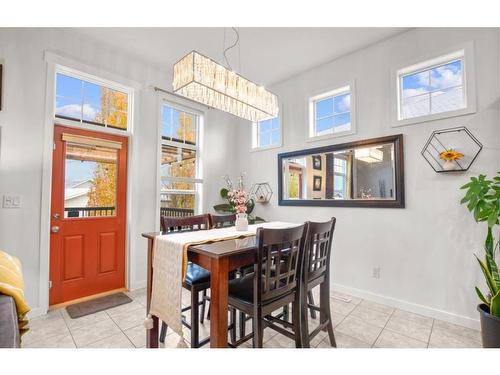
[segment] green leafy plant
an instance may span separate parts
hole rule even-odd
[[[489,307],[490,314],[495,316],[500,317],[500,281],[499,266],[494,258],[499,246],[499,241],[494,237],[493,232],[495,226],[499,224],[500,208],[500,172],[497,172],[497,176],[492,179],[487,179],[485,175],[481,175],[471,178],[470,182],[461,187],[461,189],[466,189],[466,195],[461,199],[461,204],[467,204],[467,208],[473,215],[477,222],[487,222],[487,234],[484,246],[485,250],[485,259],[480,259],[476,254],[475,256],[480,266],[486,281],[489,292],[486,297],[477,286],[475,289],[479,299]]]

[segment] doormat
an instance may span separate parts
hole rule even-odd
[[[120,293],[113,294],[106,296],[75,304],[67,306],[66,309],[70,317],[74,319],[95,313],[114,307],[118,306],[132,302],[132,299],[125,294],[120,292]]]

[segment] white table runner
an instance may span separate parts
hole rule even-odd
[[[182,283],[187,263],[187,248],[192,245],[251,236],[256,234],[257,228],[273,228],[277,229],[294,227],[302,224],[282,222],[268,222],[249,226],[247,231],[236,231],[235,227],[230,227],[215,229],[175,233],[157,236],[154,241],[153,258],[153,277],[150,313],[166,323],[171,329],[182,337],[181,309],[182,297]]]

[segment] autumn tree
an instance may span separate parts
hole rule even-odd
[[[183,149],[177,149],[184,154],[179,160],[175,160],[170,163],[170,177],[181,177],[192,178],[196,177],[196,166],[195,161],[196,155],[194,151]],[[193,115],[188,115],[181,112],[179,115],[179,126],[177,130],[177,139],[184,140],[188,143],[194,143],[196,134],[195,131],[195,119]],[[194,195],[190,194],[176,194],[171,196],[171,207],[178,208],[185,208],[194,209]],[[179,190],[193,190],[194,188],[193,183],[181,182],[174,182],[173,185],[174,189]]]
[[[101,110],[96,115],[95,120],[99,123],[104,123],[110,126],[122,129],[127,129],[128,98],[127,94],[104,87],[101,87]]]
[[[116,203],[116,163],[110,163],[98,162],[94,171],[91,188],[88,194],[88,207],[115,207]]]

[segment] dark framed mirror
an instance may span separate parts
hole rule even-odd
[[[301,206],[371,207],[404,208],[404,167],[403,134],[395,135],[284,153],[278,155],[278,205]]]

